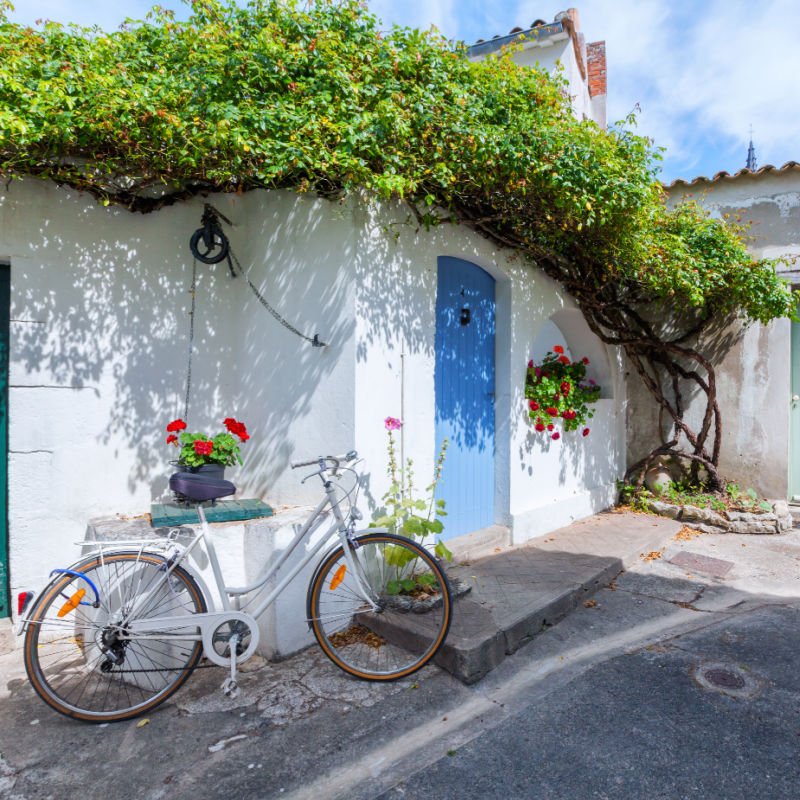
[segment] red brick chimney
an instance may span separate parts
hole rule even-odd
[[[589,93],[592,98],[607,94],[606,55],[605,40],[587,44],[587,60]]]

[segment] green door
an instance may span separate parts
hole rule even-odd
[[[800,323],[791,323],[791,388],[790,435],[789,458],[789,499],[800,503]]]
[[[10,602],[8,576],[8,510],[7,505],[8,493],[8,400],[10,289],[10,265],[0,263],[0,618],[10,616]]]

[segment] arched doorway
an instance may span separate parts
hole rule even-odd
[[[492,276],[476,265],[458,258],[442,256],[438,260],[435,350],[436,446],[446,437],[450,442],[442,478],[437,489],[437,498],[445,500],[447,513],[443,538],[448,539],[492,525],[495,521],[495,282]]]

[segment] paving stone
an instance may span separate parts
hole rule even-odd
[[[687,551],[682,551],[669,560],[669,563],[694,571],[702,572],[715,577],[725,577],[735,564],[731,562]]]

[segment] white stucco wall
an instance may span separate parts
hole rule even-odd
[[[724,476],[769,497],[785,498],[789,492],[788,481],[791,436],[790,431],[791,387],[791,361],[800,355],[791,352],[791,323],[785,318],[766,325],[755,323],[745,327],[737,322],[706,337],[703,345],[712,356],[716,367],[718,395],[723,421],[723,434],[720,469]],[[713,181],[701,180],[691,186],[679,181],[667,190],[670,205],[689,199],[696,200],[718,218],[726,216],[749,226],[749,249],[755,257],[786,258],[777,270],[794,285],[800,281],[800,167],[790,167],[784,170],[752,174],[745,172],[733,178],[723,178]],[[635,376],[631,379],[630,460],[635,461],[651,447],[658,425],[648,396]],[[704,404],[696,401],[689,404],[687,420],[699,426]]]
[[[288,192],[257,193],[210,199],[232,221],[231,244],[249,275],[268,300],[305,333],[317,333],[330,347],[315,350],[278,324],[254,299],[243,278],[230,279],[226,265],[198,266],[196,334],[190,428],[213,428],[228,414],[245,420],[254,438],[244,446],[245,467],[230,472],[242,496],[260,496],[276,505],[315,503],[320,489],[287,468],[290,460],[357,447],[365,458],[366,488],[363,510],[373,507],[387,486],[384,417],[404,416],[406,455],[415,459],[421,480],[430,473],[435,450],[433,381],[437,258],[443,254],[466,259],[487,270],[497,280],[496,521],[513,526],[517,541],[551,529],[606,505],[624,465],[622,411],[624,400],[615,361],[589,333],[568,297],[546,276],[460,226],[418,232],[402,207],[378,207],[353,199],[342,205]],[[99,206],[90,198],[40,181],[16,182],[0,193],[0,258],[10,261],[12,289],[9,488],[11,590],[38,585],[52,566],[74,560],[89,517],[148,512],[151,501],[164,497],[175,451],[164,444],[164,424],[183,413],[191,268],[188,239],[199,223],[202,199],[143,216]],[[525,411],[523,377],[543,323],[552,315],[574,355],[588,355],[609,389],[586,440],[575,433],[547,446],[532,435]]]

